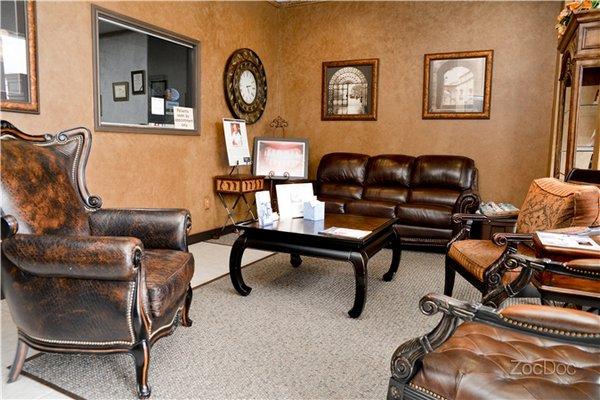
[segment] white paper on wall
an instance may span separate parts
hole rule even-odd
[[[181,129],[185,129],[194,130],[194,121],[193,108],[185,107],[174,107],[174,122],[175,128]]]

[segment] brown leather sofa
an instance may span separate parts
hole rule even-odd
[[[467,303],[443,295],[429,294],[420,301],[421,311],[427,315],[443,313],[443,317],[437,326],[429,333],[404,343],[393,354],[387,400],[414,399],[482,399],[600,399],[600,385],[597,366],[600,358],[600,317],[591,313],[579,310],[537,305],[514,305],[499,310],[477,303]],[[460,320],[466,321],[459,325]]]
[[[376,217],[399,218],[395,228],[401,239],[402,244],[411,244],[444,247],[452,237],[453,228],[451,218],[454,213],[472,213],[477,209],[480,201],[477,185],[477,170],[472,159],[460,156],[438,155],[426,155],[415,157],[404,155],[380,155],[371,157],[363,154],[347,153],[330,153],[322,157],[317,172],[316,189],[318,198],[326,203],[326,213],[345,213]]]
[[[23,133],[6,121],[2,121],[1,129],[2,193],[1,217],[2,227],[2,260],[1,267],[2,289],[18,331],[17,351],[9,376],[10,383],[19,377],[29,347],[46,352],[86,352],[100,354],[123,352],[134,356],[139,397],[149,397],[148,374],[151,345],[160,338],[173,332],[178,322],[185,326],[191,326],[189,312],[192,296],[190,281],[194,272],[194,260],[187,247],[187,234],[191,225],[189,211],[181,209],[101,209],[101,199],[88,193],[85,183],[85,169],[92,138],[88,130],[79,128],[53,135],[33,136]]]

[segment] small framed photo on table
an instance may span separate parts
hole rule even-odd
[[[490,106],[493,54],[493,50],[463,52],[426,54],[424,58],[424,71],[423,104],[422,115],[423,119],[490,119]]]
[[[114,82],[112,83],[113,95],[113,101],[117,102],[118,101],[128,101],[129,99],[129,86],[128,82]]]
[[[146,90],[146,86],[145,71],[143,70],[139,70],[133,71],[131,73],[132,95],[140,95],[145,94]]]
[[[251,164],[251,159],[249,149],[245,119],[229,119],[223,118],[223,127],[226,146],[228,158],[229,166],[243,165],[247,165]]]
[[[308,176],[308,139],[289,139],[262,137],[259,137],[254,140],[254,152],[253,174],[260,176],[267,176],[273,179],[287,179],[291,178],[306,179]]]

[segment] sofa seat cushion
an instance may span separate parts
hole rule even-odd
[[[448,256],[459,264],[480,281],[483,281],[484,272],[488,268],[496,261],[500,258],[506,247],[497,245],[490,240],[461,240],[453,243],[448,252]],[[535,257],[535,253],[530,247],[523,245],[518,245],[518,253],[527,256]],[[512,281],[516,276],[515,271],[511,271],[503,280],[503,282]]]
[[[369,200],[359,200],[355,201],[350,201],[346,203],[345,212],[351,214],[374,217],[391,218],[395,218],[395,213],[396,203],[392,202]]]
[[[190,253],[186,252],[170,250],[152,250],[148,249],[143,251],[142,263],[145,273],[149,304],[150,311],[155,318],[163,316],[167,310],[171,310],[177,307],[176,303],[181,301],[187,290],[194,272],[194,262],[193,257]]]
[[[412,389],[420,393],[433,392],[435,398],[456,399],[589,399],[598,398],[600,391],[600,384],[598,380],[598,361],[600,357],[600,348],[567,344],[560,341],[549,339],[477,322],[465,322],[458,327],[452,337],[435,350],[424,357],[422,367],[409,384]],[[568,374],[564,372],[568,365]],[[540,368],[544,371],[538,374]]]
[[[404,225],[423,226],[437,228],[443,228],[447,229],[451,228],[451,218],[453,211],[453,207],[432,204],[412,203],[408,203],[406,204],[399,204],[396,208],[396,215],[399,219],[399,223]]]
[[[328,213],[341,214],[345,213],[345,205],[348,199],[330,196],[318,196],[319,201],[325,202],[325,212]]]

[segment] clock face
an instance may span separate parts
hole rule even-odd
[[[261,116],[265,110],[267,99],[267,82],[265,70],[259,57],[255,52],[247,48],[243,48],[235,51],[228,59],[225,69],[224,80],[225,96],[229,107],[233,115],[237,118],[245,120],[248,125],[255,123]]]
[[[248,104],[252,104],[252,103],[256,97],[256,91],[257,87],[256,80],[254,76],[250,70],[246,70],[241,73],[239,84],[239,88],[242,99]]]

